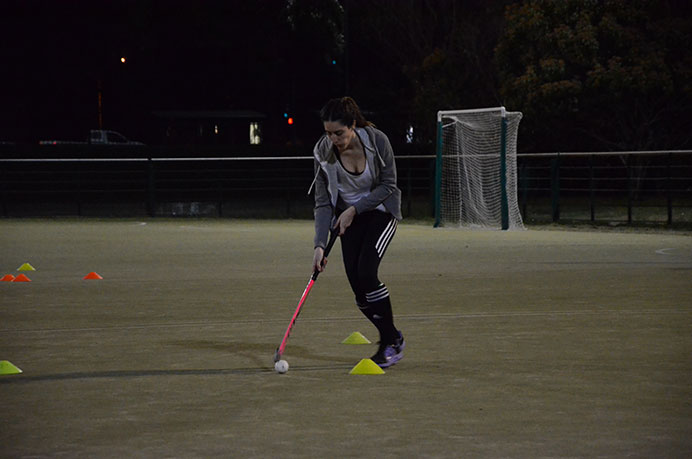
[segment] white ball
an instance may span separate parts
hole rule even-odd
[[[277,372],[281,374],[283,374],[287,372],[289,368],[289,363],[285,360],[280,360],[276,362],[274,367]]]

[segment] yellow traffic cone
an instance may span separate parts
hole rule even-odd
[[[386,374],[375,362],[370,359],[362,359],[350,372],[349,374],[356,375],[375,375]]]

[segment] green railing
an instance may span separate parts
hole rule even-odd
[[[187,216],[302,218],[312,218],[312,197],[306,194],[312,178],[312,158],[308,156],[268,157],[200,158],[0,158],[0,213],[6,217],[43,216]],[[524,223],[573,222],[623,224],[646,223],[692,225],[692,151],[652,151],[646,152],[533,153],[518,155],[518,197]],[[403,214],[409,218],[434,219],[435,155],[398,155],[397,160],[399,185],[403,194]]]

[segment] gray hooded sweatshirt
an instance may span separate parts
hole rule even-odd
[[[373,210],[382,204],[388,212],[398,220],[402,220],[401,207],[401,192],[397,186],[397,171],[392,147],[386,135],[376,128],[368,126],[364,128],[357,128],[358,135],[368,135],[372,147],[366,146],[368,142],[361,142],[364,146],[366,159],[370,168],[374,173],[374,180],[370,193],[354,204],[357,214]],[[336,209],[345,210],[347,206],[339,196],[337,181],[337,160],[331,140],[325,134],[317,142],[313,150],[315,177],[308,193],[315,189],[315,206],[314,210],[315,224],[315,234],[314,243],[315,247],[326,247],[329,231],[335,222],[336,216]]]

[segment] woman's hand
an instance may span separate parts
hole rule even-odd
[[[341,213],[336,222],[334,226],[335,229],[338,229],[339,236],[342,236],[345,232],[347,228],[351,225],[354,218],[356,214],[356,210],[354,206],[349,206],[345,211]]]
[[[323,271],[327,264],[327,258],[324,257],[324,249],[321,247],[316,247],[314,252],[313,263],[313,270],[319,272]]]

